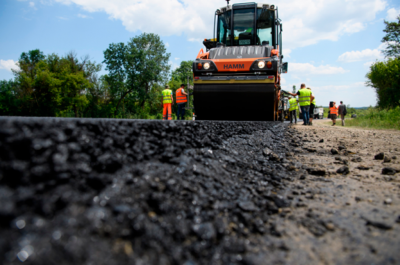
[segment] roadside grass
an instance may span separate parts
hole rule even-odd
[[[346,119],[346,126],[358,127],[376,129],[393,129],[400,130],[400,107],[396,107],[396,108],[388,110],[380,110],[376,108],[370,108],[363,110],[357,111],[357,118],[350,119]]]

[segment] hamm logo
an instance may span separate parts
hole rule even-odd
[[[244,69],[244,64],[225,64],[224,67],[224,69]]]

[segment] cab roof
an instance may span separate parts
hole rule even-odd
[[[254,3],[249,2],[251,3],[243,3],[231,5],[224,6],[218,9],[220,12],[221,13],[223,13],[227,11],[232,10],[233,7],[237,8],[241,6],[246,7],[250,5],[255,6],[253,5],[257,5],[257,8],[264,9],[262,8],[269,9],[275,9],[275,5],[271,4],[261,3]]]

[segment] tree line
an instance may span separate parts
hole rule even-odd
[[[14,79],[0,81],[0,116],[78,117],[113,118],[149,118],[162,119],[162,113],[161,105],[162,101],[161,92],[168,83],[173,91],[179,88],[181,83],[186,83],[188,75],[192,85],[192,61],[182,61],[180,67],[171,72],[169,63],[170,54],[166,52],[166,47],[158,35],[144,33],[125,43],[112,43],[104,52],[104,59],[103,63],[108,73],[99,77],[102,65],[90,60],[88,56],[80,58],[73,51],[63,56],[55,54],[45,55],[38,49],[22,53],[17,63],[19,70],[13,70]]]
[[[384,109],[393,109],[400,106],[400,14],[397,18],[398,22],[392,22],[384,21],[385,25],[385,29],[383,31],[387,34],[383,37],[382,42],[387,44],[386,48],[383,52],[387,60],[382,62],[377,61],[370,66],[370,70],[366,76],[368,80],[367,84],[375,89],[377,96],[377,107]]]

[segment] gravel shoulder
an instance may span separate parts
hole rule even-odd
[[[293,125],[295,135],[305,141],[304,145],[295,149],[294,159],[302,164],[308,173],[303,181],[299,180],[296,184],[300,189],[296,191],[295,186],[291,188],[295,205],[297,200],[300,204],[304,205],[304,209],[294,208],[293,215],[301,215],[301,211],[307,216],[318,216],[324,225],[326,230],[317,230],[318,224],[305,225],[319,243],[314,251],[307,251],[315,255],[308,257],[316,263],[333,264],[364,264],[368,263],[387,264],[399,264],[400,255],[392,247],[400,245],[400,183],[399,174],[389,170],[382,173],[383,168],[390,168],[400,172],[400,132],[393,130],[368,130],[338,126],[334,127],[324,121],[317,121],[311,126]],[[385,153],[386,160],[374,158],[378,153]],[[287,237],[295,237],[300,232],[293,229]],[[301,241],[308,241],[304,233],[301,237]]]
[[[88,264],[338,264],[400,264],[400,203],[399,160],[391,157],[400,155],[400,133],[392,131],[377,131],[329,127],[316,123],[314,127],[268,122],[210,122],[73,119],[0,118],[0,209],[0,255],[2,264]],[[392,161],[377,160],[373,157],[382,151]]]

